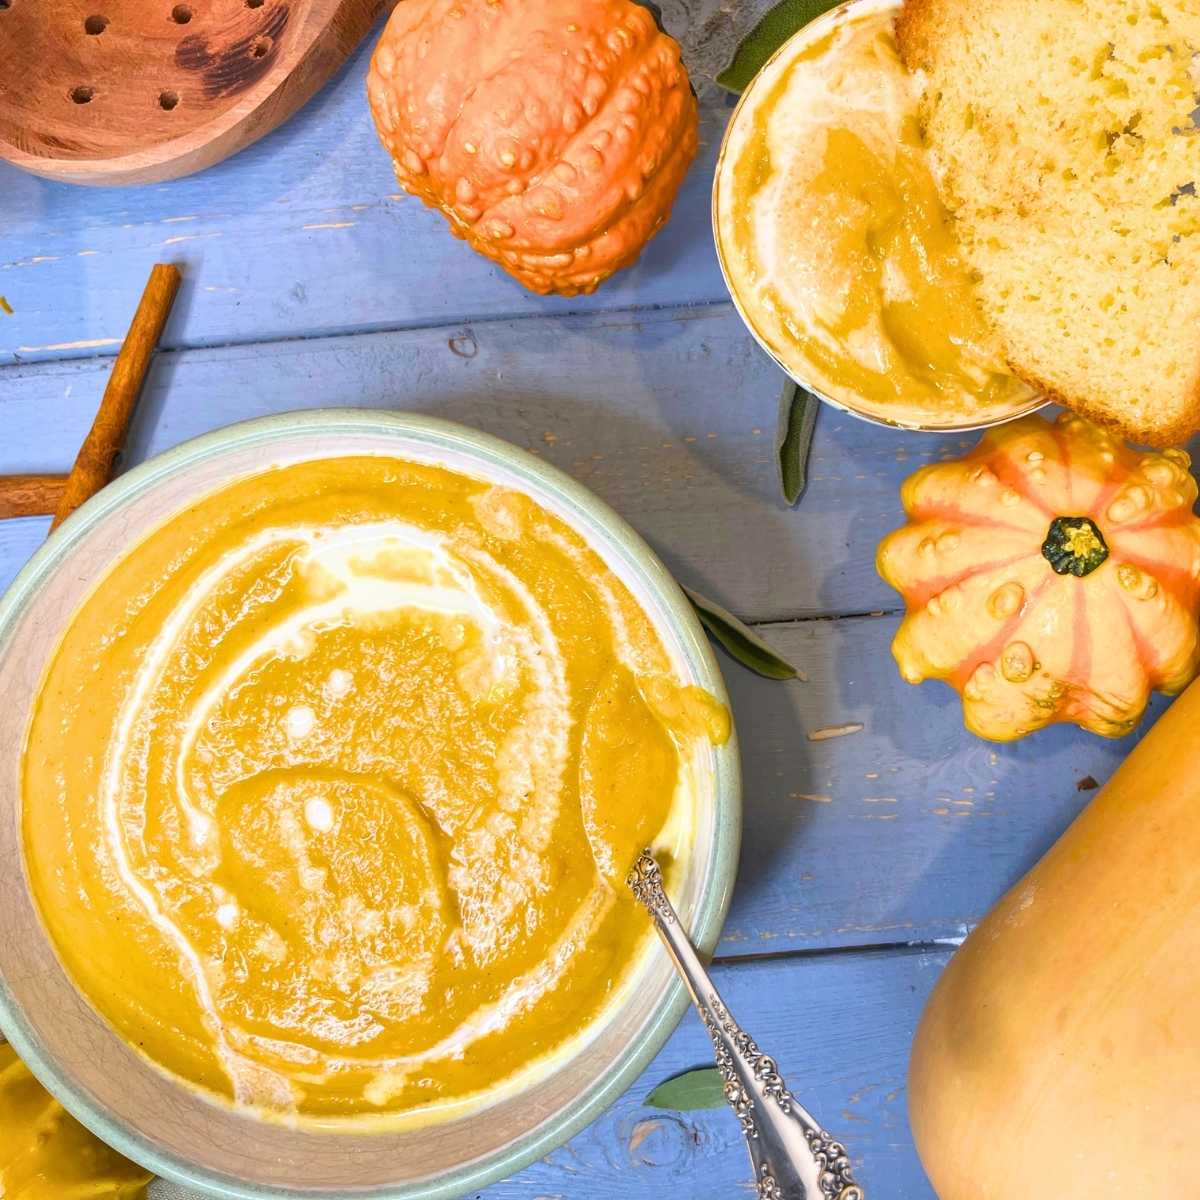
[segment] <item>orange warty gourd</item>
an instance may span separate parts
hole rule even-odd
[[[698,109],[676,42],[658,29],[650,12],[630,0],[404,0],[393,12],[372,58],[367,91],[380,138],[391,154],[400,186],[444,213],[453,232],[536,292],[569,295],[590,292],[615,271],[634,262],[651,236],[663,225],[698,146]]]
[[[1065,412],[1054,423],[1032,416],[986,433],[975,450],[960,460],[929,465],[908,478],[901,492],[909,523],[883,540],[877,558],[878,571],[904,596],[907,612],[892,648],[905,680],[943,679],[961,693],[967,728],[988,739],[1010,741],[1054,722],[1068,721],[1105,736],[1123,736],[1135,726],[1153,689],[1176,694],[1192,680],[1200,666],[1200,523],[1193,511],[1198,489],[1184,451],[1137,452],[1085,419]]]
[[[940,978],[919,1027],[907,1082],[911,1123],[920,1157],[941,1200],[1192,1200],[1200,1190],[1200,1025],[1200,869],[1200,682],[1174,703],[1055,846],[973,931]]]

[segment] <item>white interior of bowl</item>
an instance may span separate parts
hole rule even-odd
[[[669,1034],[686,1003],[664,955],[653,946],[637,967],[636,983],[555,1068],[520,1092],[468,1115],[425,1128],[383,1133],[322,1132],[263,1122],[209,1101],[153,1067],[130,1048],[77,992],[61,968],[29,892],[21,841],[20,764],[30,708],[50,657],[75,609],[118,558],[173,513],[229,482],[275,465],[315,458],[371,453],[439,464],[525,491],[578,530],[631,590],[655,623],[683,678],[727,700],[721,678],[699,625],[665,569],[632,531],[591,494],[560,473],[498,440],[442,421],[382,413],[317,411],[249,422],[190,442],[130,472],[79,511],[40,550],[0,603],[0,857],[0,1026],[39,1077],[77,1117],[115,1147],[156,1172],[217,1196],[296,1196],[453,1197],[503,1176],[565,1141],[629,1086]],[[676,902],[699,943],[713,946],[730,899],[740,831],[740,789],[736,741],[704,753],[697,778],[693,849]]]

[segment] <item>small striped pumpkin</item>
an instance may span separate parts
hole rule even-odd
[[[1200,521],[1193,512],[1198,490],[1185,451],[1139,452],[1083,418],[1064,412],[1054,423],[1034,415],[990,431],[964,459],[928,465],[906,480],[901,495],[909,523],[884,539],[876,557],[879,572],[904,598],[907,611],[892,649],[906,681],[943,680],[961,693],[967,727],[984,738],[1007,742],[1056,722],[1072,722],[1103,736],[1121,737],[1135,727],[1153,689],[1177,694],[1200,669]]]

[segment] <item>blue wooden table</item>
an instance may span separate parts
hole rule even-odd
[[[1059,728],[1010,747],[991,746],[964,733],[957,699],[935,684],[915,690],[902,683],[889,654],[898,601],[872,568],[876,541],[900,521],[899,482],[922,462],[958,454],[974,440],[876,429],[827,409],[818,423],[808,494],[795,512],[780,500],[773,457],[780,375],[740,325],[719,275],[709,225],[709,194],[718,139],[732,105],[714,92],[704,97],[703,149],[670,223],[639,264],[587,299],[537,299],[449,236],[441,219],[397,191],[365,109],[366,48],[294,121],[242,155],[195,178],[136,190],[71,189],[0,167],[0,290],[15,311],[0,318],[0,473],[66,471],[85,432],[151,263],[177,260],[186,278],[133,428],[126,461],[137,462],[198,433],[250,416],[313,406],[364,406],[438,413],[498,434],[565,469],[605,498],[646,536],[681,580],[738,612],[807,673],[805,682],[767,683],[723,659],[744,749],[746,836],[735,901],[718,951],[717,976],[736,1013],[779,1058],[793,1088],[847,1143],[869,1194],[890,1200],[930,1200],[906,1122],[905,1071],[911,1037],[924,1000],[953,947],[1013,880],[1034,863],[1086,800],[1080,781],[1105,779],[1129,747]],[[644,1077],[601,1121],[544,1161],[485,1192],[489,1200],[682,1196],[706,1200],[753,1194],[737,1123],[725,1111],[669,1114],[642,1104],[656,1082],[711,1059],[704,1031],[691,1014]],[[0,521],[0,586],[5,586],[46,533],[46,520]]]

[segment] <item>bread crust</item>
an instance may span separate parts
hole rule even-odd
[[[926,69],[929,59],[929,45],[927,34],[930,24],[936,20],[935,8],[940,0],[906,0],[896,18],[896,37],[901,59],[905,67],[911,71]]]
[[[1109,405],[1095,402],[1086,397],[1066,394],[1033,371],[1009,360],[1009,368],[1015,375],[1047,397],[1049,401],[1078,412],[1134,443],[1159,448],[1182,444],[1200,431],[1200,355],[1198,351],[1190,382],[1182,397],[1172,395],[1170,408],[1177,411],[1173,416],[1155,421],[1152,425],[1140,424],[1132,414],[1124,414]],[[895,30],[900,57],[906,69],[915,73],[932,71],[937,63],[937,39],[943,32],[960,30],[963,22],[996,5],[985,0],[905,0],[896,20]],[[943,200],[953,217],[954,211],[938,173],[934,172]],[[923,136],[929,133],[923,105],[920,120]],[[1004,342],[1003,330],[997,330]]]
[[[1189,390],[1187,407],[1178,419],[1150,428],[1137,425],[1107,408],[1095,405],[1085,399],[1065,395],[1043,379],[1008,362],[1009,369],[1014,375],[1045,396],[1048,402],[1071,410],[1135,444],[1160,449],[1183,445],[1200,431],[1200,363]]]

